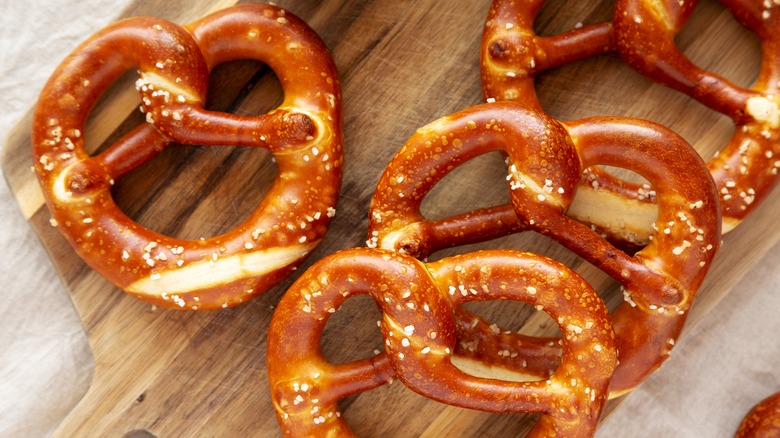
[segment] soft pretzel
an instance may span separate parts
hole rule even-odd
[[[780,436],[780,391],[766,398],[753,407],[750,412],[746,415],[735,434],[735,438],[776,438]]]
[[[493,151],[502,151],[507,155],[510,168],[507,178],[514,210],[522,227],[550,236],[623,284],[625,300],[612,314],[621,362],[610,385],[614,396],[633,388],[666,359],[683,326],[689,308],[720,243],[720,226],[717,196],[711,177],[699,155],[678,135],[659,125],[634,119],[601,117],[563,123],[555,120],[543,113],[513,102],[496,102],[476,106],[445,117],[417,130],[393,159],[380,179],[371,204],[368,245],[401,252],[420,258],[453,243],[441,237],[450,235],[449,218],[429,222],[420,212],[420,204],[428,192],[453,169],[479,155]],[[565,216],[584,169],[598,164],[627,168],[645,177],[657,192],[658,215],[651,243],[632,256],[615,248],[590,227]],[[527,360],[522,357],[503,357],[506,363],[537,360],[556,362],[557,349],[553,346]],[[470,226],[479,228],[479,222],[469,222],[467,214],[455,219],[468,236]]]
[[[209,309],[236,305],[262,292],[280,281],[316,247],[329,226],[340,186],[342,166],[341,99],[336,69],[322,41],[302,20],[278,7],[267,5],[244,5],[222,10],[182,28],[164,20],[144,17],[127,19],[106,27],[84,42],[59,65],[43,89],[34,116],[32,132],[34,167],[52,216],[52,220],[85,262],[123,290],[145,301],[172,308]],[[134,222],[116,206],[110,191],[114,181],[159,153],[172,142],[207,145],[236,145],[268,148],[274,155],[279,170],[275,182],[256,211],[234,230],[203,240],[184,240],[158,234]],[[283,104],[263,116],[245,117],[203,109],[210,69],[218,64],[235,59],[254,59],[266,62],[278,77],[285,94]],[[95,102],[122,73],[132,68],[139,69],[138,87],[147,121],[98,155],[90,156],[84,146],[84,123]]]
[[[331,255],[319,261],[304,273],[285,294],[273,315],[268,340],[268,373],[273,401],[283,434],[289,436],[354,436],[338,410],[337,401],[345,396],[383,385],[395,375],[409,388],[432,399],[462,407],[502,413],[535,412],[543,414],[529,436],[592,436],[607,398],[607,387],[616,362],[612,330],[606,308],[596,293],[576,273],[549,259],[532,254],[505,250],[475,252],[426,264],[406,255],[376,249],[356,248]],[[457,343],[453,310],[466,301],[519,300],[533,305],[551,315],[563,332],[561,366],[546,381],[517,382],[471,375],[453,365],[452,354]],[[327,362],[320,350],[322,332],[329,318],[349,298],[359,294],[370,295],[382,311],[381,327],[386,351],[368,359],[337,365]]]
[[[614,24],[617,49],[623,59],[636,70],[656,81],[687,94],[712,109],[730,117],[737,126],[731,139],[708,164],[719,191],[723,218],[723,231],[728,232],[740,223],[766,196],[776,184],[780,165],[780,99],[777,95],[780,81],[780,38],[777,31],[780,26],[780,7],[776,2],[756,0],[721,0],[744,27],[756,34],[760,40],[763,54],[758,78],[751,89],[741,88],[721,77],[697,67],[675,45],[674,37],[695,8],[697,1],[679,2],[675,1],[653,2],[638,0],[618,0],[615,7]]]

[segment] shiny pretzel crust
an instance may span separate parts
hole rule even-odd
[[[316,247],[329,226],[340,187],[342,163],[341,100],[336,69],[322,41],[304,22],[282,9],[268,5],[242,5],[223,10],[184,27],[159,19],[144,17],[127,19],[106,27],[84,42],[59,65],[42,91],[34,115],[32,137],[34,168],[55,224],[85,262],[123,290],[143,300],[170,308],[211,309],[237,305],[263,292],[289,274]],[[155,156],[172,142],[200,145],[235,145],[267,148],[274,154],[278,167],[277,178],[259,207],[236,229],[214,237],[192,241],[163,236],[137,224],[117,207],[110,192],[115,180]],[[218,64],[235,59],[255,59],[265,62],[278,76],[285,93],[284,103],[266,115],[248,117],[209,111],[203,107],[210,69]],[[132,68],[139,69],[138,87],[146,122],[94,157],[84,147],[84,123],[93,105],[118,76]]]

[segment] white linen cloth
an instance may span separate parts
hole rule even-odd
[[[780,253],[774,251],[699,325],[676,346],[671,361],[628,397],[627,401],[599,428],[598,437],[730,437],[751,405],[780,388],[780,318],[775,314],[780,307],[780,273],[774,269],[780,262]],[[0,266],[0,413],[0,437],[40,437],[49,435],[89,386],[92,370],[91,354],[84,335],[64,287],[37,238],[18,210],[8,187],[0,183],[0,246],[6,255]],[[45,80],[63,56],[90,34],[112,21],[121,12],[124,2],[115,0],[93,0],[86,2],[67,0],[0,1],[0,91],[5,109],[0,114],[0,132],[5,137],[33,104]]]
[[[7,185],[0,182],[0,246],[7,253],[0,265],[0,377],[0,436],[24,438],[47,436],[87,390],[92,375],[92,358],[84,333],[62,282],[56,274],[42,245],[20,212]],[[59,0],[2,0],[0,4],[0,95],[5,106],[0,113],[0,131],[4,148],[7,135],[33,104],[45,81],[62,58],[88,35],[109,23],[120,12],[125,2],[114,0],[93,0],[86,2]]]

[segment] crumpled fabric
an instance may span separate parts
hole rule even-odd
[[[72,306],[64,284],[57,275],[44,248],[18,208],[8,186],[0,183],[0,245],[5,255],[0,267],[0,377],[0,436],[11,438],[48,437],[86,391],[92,378],[92,356],[82,326]],[[88,35],[109,23],[120,13],[124,3],[115,0],[73,1],[30,0],[30,1],[0,1],[0,94],[4,106],[0,114],[0,132],[3,136],[3,149],[8,135],[32,106],[45,81],[62,58]]]
[[[774,271],[780,263],[780,251],[772,251],[701,323],[687,332],[675,348],[669,361],[628,397],[598,430],[597,437],[730,437],[752,405],[780,388],[780,316],[780,271]],[[86,337],[63,284],[57,275],[43,247],[19,211],[7,186],[0,183],[0,246],[6,255],[0,266],[0,412],[0,436],[11,438],[48,437],[86,391],[92,378],[93,361]],[[116,0],[94,0],[87,2],[67,0],[0,1],[0,92],[4,105],[0,118],[0,131],[5,137],[30,108],[47,77],[64,56],[85,38],[117,17],[125,4]]]

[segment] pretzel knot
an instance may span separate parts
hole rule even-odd
[[[289,436],[343,436],[352,434],[338,411],[337,401],[343,397],[388,383],[394,373],[409,388],[432,399],[462,407],[502,413],[534,412],[543,414],[531,436],[592,436],[607,396],[608,383],[616,363],[614,336],[605,306],[596,293],[574,272],[552,260],[532,254],[505,250],[475,252],[426,264],[406,255],[376,249],[358,248],[337,253],[321,260],[305,272],[288,291],[273,314],[268,341],[268,372],[274,404],[283,433]],[[546,381],[520,382],[481,377],[466,373],[452,363],[456,341],[454,310],[466,301],[515,300],[530,304],[546,312],[556,321],[562,332],[560,366]],[[386,351],[369,359],[338,365],[327,362],[320,350],[322,332],[330,316],[349,298],[359,294],[370,295],[383,312],[380,323]]]
[[[282,9],[266,5],[244,5],[225,9],[184,27],[156,18],[132,18],[110,25],[87,40],[60,64],[42,91],[34,116],[32,137],[34,166],[53,220],[76,251],[89,265],[126,292],[151,303],[174,308],[211,309],[239,304],[273,286],[299,264],[317,245],[329,226],[340,187],[342,166],[341,100],[336,69],[323,42],[304,22]],[[222,235],[195,241],[177,239],[153,232],[134,222],[117,207],[109,191],[115,180],[155,156],[172,142],[201,145],[234,145],[266,148],[275,156],[279,174],[263,201],[244,223]],[[204,105],[210,70],[219,63],[238,59],[255,59],[266,63],[277,74],[285,95],[282,105],[266,114],[252,118],[205,110]],[[95,102],[120,75],[132,67],[139,69],[138,87],[147,121],[95,156],[89,156],[84,144],[84,123]]]
[[[712,179],[698,154],[679,136],[662,126],[638,120],[612,117],[593,118],[564,123],[513,102],[496,102],[473,107],[445,117],[418,130],[393,159],[380,179],[371,204],[369,228],[371,246],[408,253],[411,248],[417,249],[411,256],[422,258],[439,249],[483,237],[479,232],[483,210],[475,210],[456,217],[430,221],[420,214],[420,204],[428,192],[452,170],[479,155],[493,151],[505,152],[510,166],[507,178],[514,210],[522,228],[548,235],[623,284],[625,300],[612,314],[620,359],[611,387],[614,395],[630,390],[665,360],[681,330],[690,306],[720,243],[720,227],[717,197]],[[583,171],[593,165],[605,165],[629,169],[646,178],[657,193],[658,211],[651,243],[631,257],[601,238],[599,233],[565,215]],[[531,346],[537,358],[556,363],[556,353]],[[500,358],[510,364],[511,358]]]

